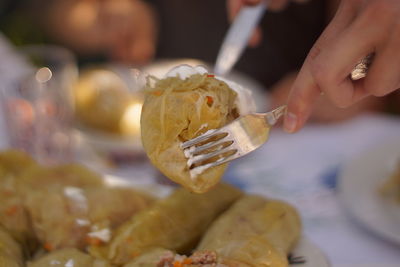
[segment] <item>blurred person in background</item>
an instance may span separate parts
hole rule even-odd
[[[14,44],[19,45],[34,43],[54,43],[62,45],[70,49],[88,61],[95,60],[100,57],[127,63],[132,63],[139,65],[147,63],[154,57],[157,32],[154,10],[145,2],[140,0],[38,0],[3,0],[0,9],[0,30],[8,36]]]
[[[210,63],[214,62],[231,20],[243,4],[255,4],[258,0],[129,0],[22,0],[14,1],[8,0],[1,5],[3,14],[0,20],[0,30],[5,32],[14,43],[19,44],[32,42],[52,42],[66,46],[90,61],[100,56],[130,64],[141,65],[149,63],[154,58],[196,58]],[[284,0],[271,0],[269,10],[262,19],[259,32],[250,43],[251,47],[245,51],[237,65],[236,69],[254,78],[263,84],[271,93],[273,105],[284,103],[297,74],[309,51],[336,10],[339,0],[300,0],[296,1]],[[366,110],[380,110],[384,104],[382,100],[369,98],[345,110],[338,108],[329,102],[326,97],[320,97],[311,118],[315,121],[334,121],[346,119]]]

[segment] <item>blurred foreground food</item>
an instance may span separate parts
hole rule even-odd
[[[179,255],[173,251],[164,249],[154,249],[136,259],[124,267],[135,267],[146,266],[150,267],[165,266],[189,266],[194,267],[209,266],[240,267],[238,266],[255,267],[281,267],[288,266],[288,262],[287,255],[296,244],[301,235],[301,225],[300,218],[295,209],[286,203],[279,201],[266,199],[262,197],[249,195],[241,198],[230,208],[217,219],[213,223],[206,232],[195,251],[191,256]]]
[[[76,249],[72,248],[64,249],[49,253],[46,255],[38,259],[31,262],[28,262],[27,267],[50,267],[55,266],[78,267],[110,267],[112,266],[108,263],[100,259],[96,259]]]
[[[33,231],[32,226],[29,221],[28,213],[23,207],[22,199],[19,194],[19,177],[23,172],[32,167],[36,167],[36,162],[31,157],[24,153],[11,150],[0,153],[0,225],[3,225],[7,230],[24,248],[30,252],[34,250],[37,244]]]
[[[0,228],[0,266],[3,267],[22,267],[23,265],[23,255],[22,250],[19,244],[13,239],[11,235],[6,232],[1,226]]]
[[[77,164],[69,164],[53,167],[46,167],[38,165],[32,158],[22,152],[10,150],[0,153],[0,223],[13,238],[20,243],[25,256],[20,259],[29,258],[37,249],[42,248],[47,251],[51,251],[62,248],[78,248],[83,250],[90,245],[108,242],[114,229],[127,220],[134,214],[148,207],[153,202],[154,198],[133,188],[108,188],[99,175]]]
[[[153,199],[130,188],[106,188],[100,176],[78,165],[71,164],[52,168],[32,168],[21,176],[22,199],[29,214],[36,235],[42,244],[46,244],[46,249],[51,250],[68,247],[76,247],[82,249],[93,243],[107,242],[112,230],[129,218],[135,213],[148,207]]]
[[[233,187],[226,184],[220,184],[209,192],[200,195],[191,193],[182,188],[175,191],[171,196],[159,201],[150,208],[139,213],[117,230],[114,237],[107,248],[100,248],[100,252],[105,249],[105,257],[115,264],[122,264],[126,263],[150,249],[160,247],[170,249],[182,253],[190,252],[194,247],[211,222],[221,213],[225,210],[237,199],[243,194],[240,191]],[[91,252],[96,254],[95,247]]]
[[[275,267],[288,266],[287,255],[296,243],[300,235],[301,227],[299,218],[295,210],[285,203],[256,196],[246,196],[239,190],[227,184],[219,184],[205,194],[194,194],[183,188],[178,189],[166,198],[154,201],[153,197],[129,187],[107,187],[101,176],[77,164],[68,164],[52,167],[41,166],[26,154],[18,151],[9,150],[0,153],[0,267],[42,267],[53,266],[76,267],[147,267],[206,266],[210,267],[267,266]]]
[[[245,266],[272,266],[276,267],[288,265],[287,256],[300,237],[301,231],[301,223],[300,218],[295,209],[288,204],[280,201],[270,200],[257,196],[245,196],[213,223],[200,243],[197,249],[199,251],[214,251],[217,255],[217,262],[231,266],[236,266],[242,264],[248,264]],[[240,228],[240,232],[235,230]]]

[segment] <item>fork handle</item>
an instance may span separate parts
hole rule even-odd
[[[285,105],[283,105],[271,111],[264,114],[266,120],[269,125],[272,126],[276,124],[280,117],[282,117],[286,112],[287,106]]]

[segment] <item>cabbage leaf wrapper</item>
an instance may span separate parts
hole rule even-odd
[[[69,266],[74,267],[111,267],[112,265],[103,260],[94,258],[89,255],[82,252],[76,249],[72,248],[66,248],[49,253],[38,259],[31,262],[28,262],[27,267],[52,267],[56,266],[69,267]]]
[[[300,235],[301,223],[298,215],[294,208],[284,202],[273,200],[268,200],[258,196],[250,196],[249,195],[241,198],[216,220],[211,225],[193,254],[189,256],[181,255],[177,254],[173,251],[160,248],[148,251],[123,267],[148,267],[171,266],[200,267],[281,267],[288,266],[287,255],[296,243]]]
[[[23,263],[24,258],[23,257],[23,253],[21,247],[5,229],[0,227],[0,267],[20,267],[24,266]]]
[[[105,243],[111,239],[112,231],[136,213],[149,207],[154,199],[147,195],[132,188],[111,188],[106,186],[99,175],[84,167],[76,164],[66,164],[49,168],[33,168],[23,174],[20,178],[20,192],[26,209],[31,219],[35,234],[45,249],[51,251],[62,248],[75,248],[84,249],[89,245]]]
[[[301,229],[301,222],[297,211],[291,206],[285,202],[274,200],[269,200],[262,197],[249,195],[244,197],[239,200],[213,223],[204,236],[196,250],[199,254],[202,250],[206,255],[210,252],[215,252],[218,260],[218,264],[233,267],[241,266],[245,267],[281,267],[288,266],[287,256],[300,237]]]
[[[184,253],[188,252],[195,247],[197,242],[210,224],[217,216],[228,208],[238,198],[243,194],[238,189],[226,184],[220,184],[205,194],[195,194],[190,192],[183,188],[178,189],[167,198],[160,200],[148,209],[141,212],[134,216],[117,230],[113,238],[107,247],[99,247],[95,248],[91,247],[90,253],[98,257],[104,257],[112,263],[117,265],[124,264],[145,253],[150,249],[159,247],[172,250],[180,253]]]
[[[15,240],[19,242],[27,253],[33,252],[36,248],[37,243],[30,222],[29,217],[23,205],[22,200],[18,192],[18,185],[20,181],[20,175],[28,169],[37,166],[37,163],[28,155],[22,151],[14,150],[8,150],[0,152],[0,224],[13,236]]]
[[[209,190],[218,183],[227,165],[225,164],[210,168],[197,175],[190,172],[184,152],[180,147],[182,143],[200,135],[209,130],[220,128],[238,117],[238,110],[235,104],[237,93],[230,88],[226,83],[213,77],[213,75],[201,74],[195,74],[183,80],[178,77],[171,77],[156,81],[154,85],[151,85],[151,80],[148,81],[141,117],[141,133],[143,146],[152,163],[166,176],[177,183],[196,193],[203,193]]]

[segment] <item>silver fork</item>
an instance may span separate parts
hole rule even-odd
[[[219,165],[243,156],[255,150],[268,140],[269,132],[270,129],[286,111],[286,104],[266,113],[254,113],[240,117],[229,124],[219,129],[211,130],[200,136],[185,142],[180,146],[184,151],[185,155],[188,159],[187,164],[190,170],[198,169],[200,172],[205,169]],[[374,55],[369,55],[357,64],[351,73],[350,78],[356,80],[366,77],[367,71]]]
[[[221,128],[209,131],[204,134],[183,143],[181,146],[188,160],[188,165],[189,169],[194,169],[199,167],[208,168],[222,164],[248,154],[258,148],[267,141],[270,129],[286,111],[286,104],[266,113],[255,113],[242,116],[225,126]]]

